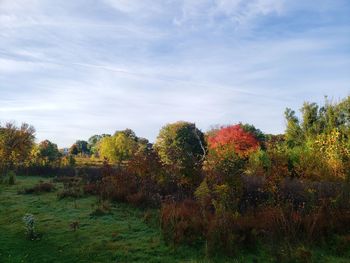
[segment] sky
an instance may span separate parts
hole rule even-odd
[[[137,135],[154,141],[161,127],[168,123],[183,120],[193,122],[204,132],[214,125],[234,124],[240,122],[253,124],[266,133],[282,133],[285,127],[284,112],[286,106],[298,110],[304,101],[323,103],[325,95],[336,101],[350,94],[350,0],[107,0],[0,0],[0,123],[14,121],[18,124],[26,122],[36,127],[37,142],[48,139],[63,147],[71,146],[77,139],[86,139],[95,134],[108,133],[127,128],[133,129]]]

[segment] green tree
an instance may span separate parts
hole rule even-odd
[[[257,128],[253,125],[249,124],[244,124],[240,123],[240,125],[243,129],[244,131],[249,133],[253,135],[259,141],[260,145],[264,150],[265,148],[265,144],[267,140],[266,136],[261,130]]]
[[[77,140],[74,145],[76,146],[76,150],[77,154],[79,154],[83,155],[88,154],[90,153],[88,145],[88,142],[83,140]]]
[[[321,132],[322,126],[320,121],[319,110],[319,106],[315,103],[304,102],[302,109],[301,107],[302,119],[303,121],[301,127],[305,137],[308,137],[315,136]]]
[[[118,163],[120,165],[124,161],[129,160],[137,149],[138,144],[136,134],[134,137],[134,133],[126,133],[123,131],[118,131],[112,136],[102,138],[99,144],[99,153],[101,157],[106,158],[110,161],[114,163]]]
[[[158,153],[162,162],[166,165],[173,168],[174,172],[183,179],[190,179],[188,180],[184,180],[184,183],[189,183],[193,184],[196,179],[195,178],[202,166],[203,161],[206,154],[206,146],[203,133],[198,129],[196,127],[194,123],[180,121],[175,123],[165,125],[160,131],[155,143],[154,148]]]
[[[285,133],[285,139],[287,143],[290,147],[295,147],[293,146],[300,145],[303,141],[303,134],[302,130],[300,126],[300,122],[298,118],[295,114],[295,111],[290,109],[291,108],[287,108],[285,111],[285,118],[287,122],[287,125]]]
[[[95,135],[91,136],[88,140],[88,148],[91,154],[98,155],[98,150],[100,141],[105,137],[109,137],[112,135],[108,134],[102,134],[100,135]]]
[[[40,165],[47,166],[54,166],[59,165],[60,161],[60,160],[62,156],[58,149],[57,145],[48,140],[44,140],[35,147],[33,154],[33,158],[36,163]]]
[[[78,155],[79,151],[78,152],[78,148],[76,144],[74,144],[70,147],[69,152],[71,155]]]

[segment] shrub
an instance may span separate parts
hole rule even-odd
[[[61,191],[57,194],[57,197],[60,199],[68,198],[72,198],[76,199],[82,197],[82,193],[80,189],[76,189],[70,188],[72,189],[65,189]]]
[[[88,183],[83,186],[83,190],[84,194],[89,195],[97,195],[99,192],[99,188],[97,184],[95,183]]]
[[[237,253],[239,242],[239,235],[233,231],[235,228],[234,223],[235,215],[231,213],[227,213],[223,212],[224,213],[217,213],[214,218],[210,223],[208,227],[206,238],[207,238],[207,253],[210,255],[217,255],[223,253],[227,255],[234,255]]]
[[[68,198],[66,197],[74,198],[75,200],[80,197],[82,197],[81,178],[77,178],[75,177],[71,178],[67,177],[69,178],[62,178],[63,184],[64,187],[62,191],[60,191],[57,195],[59,199]]]
[[[260,149],[255,152],[254,152],[250,155],[244,172],[246,175],[253,176],[265,176],[267,172],[271,169],[271,163],[268,154],[264,151]]]
[[[203,219],[200,207],[197,203],[191,200],[185,200],[182,202],[164,202],[162,205],[160,215],[162,233],[166,241],[171,242],[174,244],[178,244],[183,242],[188,243],[193,243],[199,240],[203,239],[206,227],[206,223]]]
[[[49,182],[39,182],[38,184],[34,186],[29,188],[25,188],[25,189],[19,192],[19,193],[28,194],[38,194],[46,192],[51,192],[55,190],[55,185]]]
[[[100,190],[100,194],[103,199],[109,199],[111,200],[125,202],[127,197],[128,196],[137,192],[137,186],[136,177],[129,174],[123,171],[119,171],[112,175],[104,176],[102,180]]]
[[[126,201],[131,204],[135,206],[144,206],[147,202],[147,197],[144,193],[140,191],[130,195],[126,196]]]

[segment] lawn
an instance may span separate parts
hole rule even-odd
[[[115,203],[111,205],[111,213],[97,217],[93,217],[89,214],[94,211],[96,204],[96,197],[86,197],[80,198],[75,202],[71,199],[57,199],[57,193],[62,187],[61,183],[56,183],[57,190],[51,193],[35,194],[18,194],[19,190],[36,184],[41,180],[50,180],[37,177],[18,177],[16,186],[0,185],[0,263],[19,262],[37,263],[51,262],[131,262],[236,262],[273,262],[271,257],[261,249],[252,254],[243,252],[238,258],[229,260],[221,258],[213,260],[206,259],[202,246],[192,247],[173,247],[168,245],[162,240],[161,233],[156,220],[145,220],[147,214],[157,215],[157,210],[147,211],[135,208],[125,204]],[[42,237],[38,240],[28,240],[25,235],[25,230],[22,218],[27,212],[34,215],[36,219],[36,230]],[[340,258],[333,256],[326,256],[324,252],[316,250],[313,257],[319,262],[350,262],[345,258]],[[70,226],[71,222],[79,221],[79,228],[75,232]]]

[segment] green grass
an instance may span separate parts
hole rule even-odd
[[[212,262],[253,262],[253,258],[258,259],[254,262],[271,262],[271,258],[265,250],[256,251],[255,255],[248,253],[244,253],[236,259],[228,259],[220,258],[213,260],[206,260],[202,246],[194,247],[187,247],[183,246],[175,248],[167,245],[162,239],[160,230],[156,223],[150,224],[144,221],[145,211],[131,207],[125,204],[113,204],[111,213],[100,217],[91,217],[90,213],[94,211],[96,201],[96,197],[84,197],[77,200],[75,208],[74,200],[70,199],[57,200],[57,192],[29,195],[17,194],[18,190],[37,184],[43,178],[35,177],[18,177],[16,186],[0,185],[0,263],[19,262],[37,263],[51,262],[65,262],[69,263],[84,262]],[[42,235],[40,240],[31,241],[26,238],[22,218],[27,212],[34,215],[36,219],[36,231]],[[350,262],[345,258],[327,255],[322,250],[315,250],[315,258],[320,262]],[[79,221],[80,227],[75,233],[69,225],[75,221]],[[55,184],[58,189],[62,188],[62,184]]]
[[[8,186],[0,185],[0,262],[95,262],[186,262],[199,260],[201,256],[199,251],[193,248],[181,248],[174,250],[163,242],[158,227],[147,225],[143,220],[144,212],[123,204],[113,204],[111,214],[99,217],[91,217],[90,214],[94,209],[96,202],[96,197],[85,197],[77,200],[77,208],[75,208],[74,201],[69,199],[57,200],[57,193],[46,193],[38,195],[20,195],[16,192],[24,187],[33,186],[42,178],[34,177],[18,177],[16,186]],[[22,218],[26,212],[35,215],[37,230],[43,237],[39,240],[31,241],[26,239],[24,226]],[[80,228],[75,232],[69,228],[69,224],[74,221],[80,221]]]

